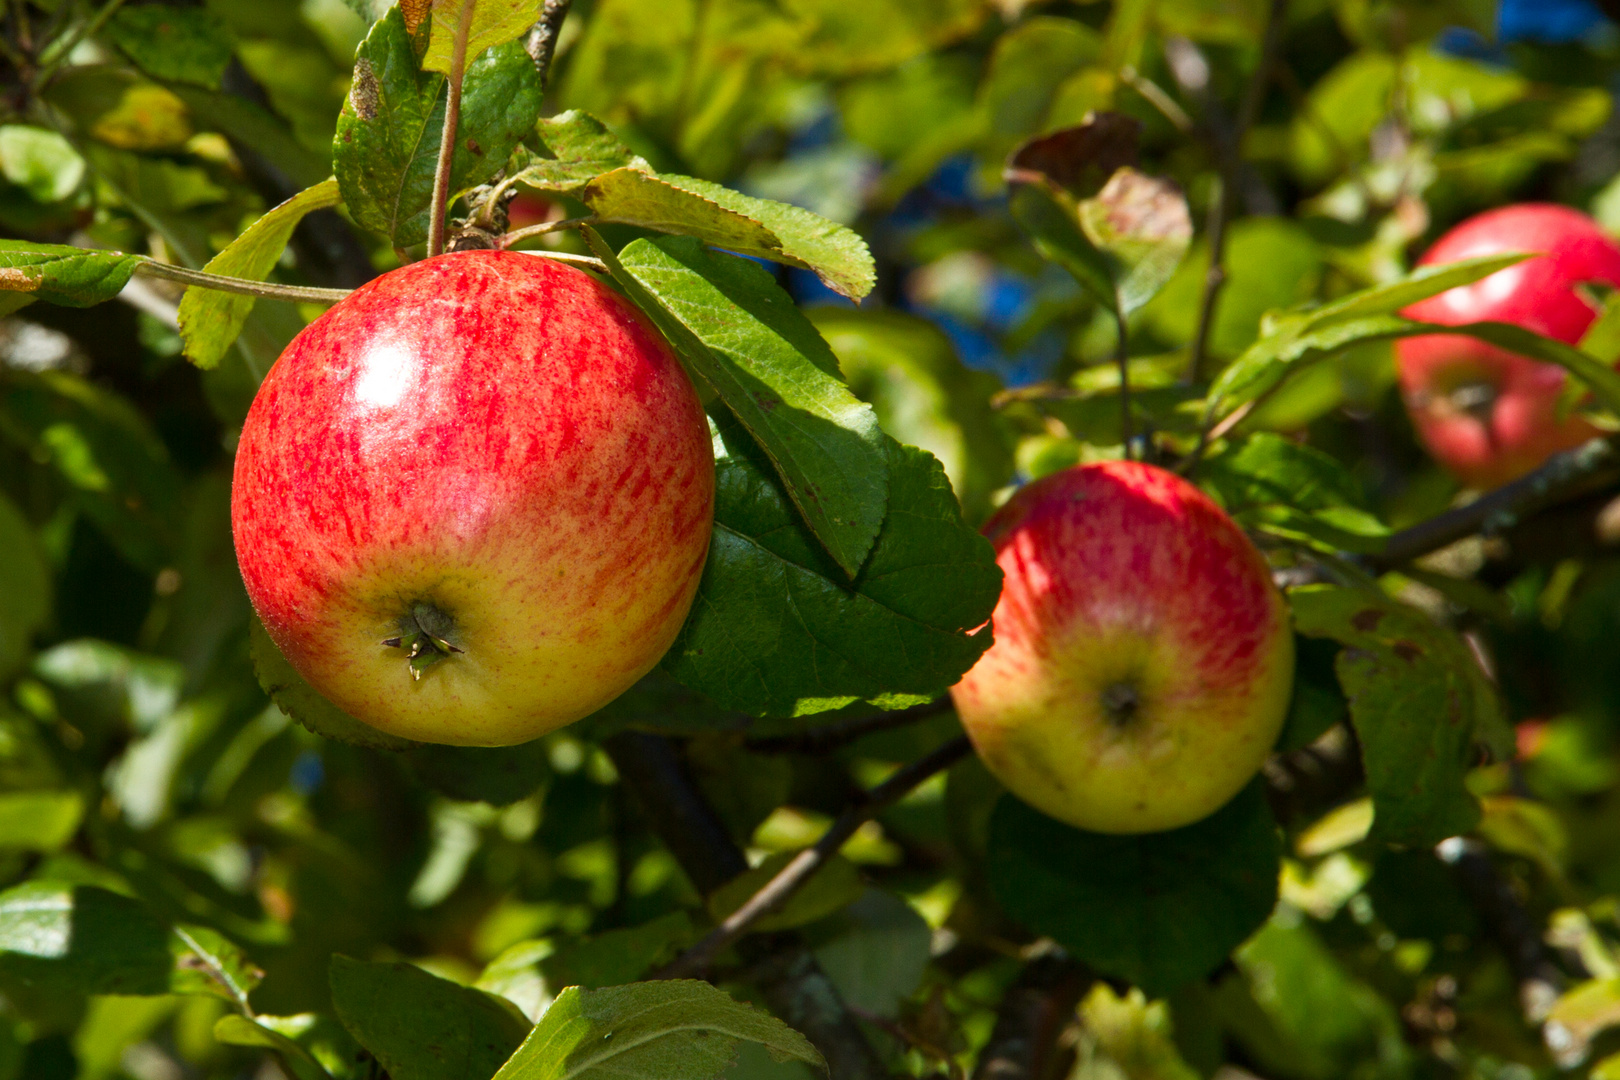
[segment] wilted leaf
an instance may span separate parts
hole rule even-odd
[[[822,1057],[802,1035],[770,1015],[735,1000],[706,982],[675,980],[590,990],[570,988],[560,994],[518,1050],[493,1080],[714,1080],[733,1062],[739,1040],[763,1044],[777,1061],[800,1060],[824,1071]]]
[[[836,359],[815,329],[764,269],[735,257],[707,251],[690,240],[633,241],[618,258],[591,232],[592,246],[639,306],[651,316],[693,370],[711,386],[768,455],[805,521],[850,577],[861,566],[883,519],[888,480],[881,433],[871,407],[859,401],[839,379]]]
[[[1079,222],[1089,241],[1110,260],[1117,307],[1122,315],[1129,315],[1149,301],[1172,275],[1191,241],[1192,226],[1185,198],[1172,182],[1142,174],[1129,167],[1117,170],[1097,196],[1078,203]]]
[[[988,872],[992,890],[1006,911],[1036,933],[1050,936],[1101,973],[1122,977],[1157,995],[1209,974],[1268,917],[1276,901],[1281,842],[1260,783],[1255,781],[1209,818],[1172,831],[1132,835],[1106,835],[1079,830],[1042,815],[1010,795],[1000,799],[991,821]]]
[[[1137,165],[1141,122],[1133,117],[1113,112],[1100,112],[1083,124],[1040,135],[1024,142],[1009,156],[1004,176],[1011,183],[1043,183],[1065,190],[1078,199],[1091,196],[1122,168]]]
[[[1001,575],[988,542],[966,525],[938,462],[924,452],[888,441],[890,492],[887,517],[868,558],[852,583],[827,557],[800,523],[781,486],[739,431],[724,435],[725,456],[717,461],[715,529],[707,564],[690,617],[664,662],[671,674],[725,706],[758,715],[800,715],[893,695],[910,701],[931,700],[959,679],[990,644],[986,622],[999,594]]]
[[[278,261],[299,222],[311,211],[335,205],[341,200],[335,177],[298,193],[256,220],[202,269],[209,273],[258,281],[265,280]],[[187,288],[179,306],[178,318],[187,358],[201,369],[214,368],[237,338],[255,302],[255,297],[194,286]]]

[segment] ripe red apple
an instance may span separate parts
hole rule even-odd
[[[1592,438],[1596,430],[1577,417],[1558,418],[1557,405],[1565,383],[1563,370],[1464,336],[1427,335],[1396,342],[1396,358],[1402,390],[1418,433],[1433,456],[1464,482],[1475,487],[1494,487],[1534,469],[1551,455]],[[1575,288],[1584,281],[1620,287],[1620,249],[1589,216],[1559,204],[1522,204],[1492,210],[1470,218],[1444,235],[1419,261],[1423,266],[1506,252],[1546,253],[1411,306],[1402,313],[1411,319],[1450,325],[1485,320],[1513,323],[1567,343],[1578,343],[1597,311]]]
[[[1203,818],[1223,805],[1253,777],[1274,744],[1289,708],[1295,652],[1288,611],[1263,558],[1233,521],[1194,485],[1158,467],[1129,461],[1074,466],[1026,485],[985,525],[1006,580],[992,618],[995,643],[952,691],[959,715],[986,766],[1017,796],[1051,817],[1097,832],[1132,833],[1172,829]]]
[[[489,746],[521,743],[589,714],[625,690],[662,657],[685,618],[703,568],[712,522],[713,462],[709,429],[694,389],[662,338],[626,300],[580,271],[520,253],[477,251],[435,257],[383,275],[330,309],[295,338],[268,374],[245,422],[235,461],[232,514],[236,552],[248,593],[271,638],[306,680],[351,716],[394,735],[426,742]]]

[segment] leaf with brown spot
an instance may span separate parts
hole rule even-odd
[[[1501,759],[1512,752],[1513,736],[1504,719],[1496,692],[1463,642],[1453,632],[1432,622],[1423,614],[1370,590],[1317,586],[1290,591],[1296,629],[1305,636],[1334,639],[1344,645],[1334,666],[1350,707],[1350,718],[1359,740],[1375,815],[1372,836],[1386,842],[1426,847],[1471,828],[1479,821],[1479,806],[1463,781],[1483,748]]]
[[[1141,122],[1132,117],[1112,112],[1094,113],[1086,123],[1035,137],[1024,142],[1010,155],[1003,176],[1011,183],[1043,183],[1068,192],[1077,199],[1089,198],[1119,169],[1137,164]]]

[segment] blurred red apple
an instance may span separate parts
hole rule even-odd
[[[1579,417],[1558,418],[1557,408],[1564,384],[1563,370],[1464,336],[1427,335],[1398,341],[1395,348],[1401,387],[1418,433],[1432,455],[1465,483],[1477,487],[1493,487],[1531,471],[1556,452],[1573,447],[1597,433]],[[1421,321],[1451,325],[1476,321],[1498,321],[1516,324],[1567,343],[1578,343],[1597,312],[1576,287],[1585,281],[1620,287],[1620,249],[1589,216],[1559,204],[1522,204],[1492,210],[1470,218],[1443,236],[1424,256],[1419,265],[1443,264],[1468,258],[1515,251],[1545,253],[1466,285],[1409,306],[1402,314]]]
[[[1234,522],[1195,486],[1167,471],[1141,463],[1111,462],[1072,467],[1024,486],[985,526],[1006,580],[993,616],[994,644],[952,691],[959,715],[986,766],[1017,796],[1049,816],[1095,832],[1130,833],[1170,829],[1199,820],[1222,806],[1254,776],[1275,742],[1288,711],[1295,651],[1288,610],[1261,555]]]
[[[475,251],[436,257],[396,270],[360,288],[301,332],[271,369],[251,407],[236,454],[232,512],[236,552],[250,598],[272,639],[307,682],[355,718],[397,736],[427,742],[490,746],[521,743],[589,714],[625,690],[662,657],[686,616],[703,567],[712,521],[713,463],[709,429],[694,389],[664,341],[629,303],[581,271],[519,253]]]

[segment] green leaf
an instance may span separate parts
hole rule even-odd
[[[329,969],[333,1005],[342,1023],[360,1044],[371,1053],[394,1080],[488,1080],[522,1042],[528,1028],[527,1020],[508,1002],[490,993],[458,985],[404,962],[369,963],[334,954]]]
[[[0,679],[6,678],[22,664],[31,650],[34,634],[44,626],[51,613],[51,573],[32,528],[12,501],[0,491],[0,550],[7,554],[0,562]],[[0,827],[0,837],[6,834]]]
[[[428,46],[421,65],[423,69],[448,74],[451,68],[454,41],[465,6],[472,5],[466,57],[469,61],[486,50],[524,37],[539,18],[542,5],[540,0],[434,0],[432,22]]]
[[[1208,975],[1269,916],[1276,901],[1281,842],[1260,781],[1253,782],[1212,817],[1169,832],[1111,836],[1078,830],[1044,816],[1010,795],[1002,798],[992,815],[987,870],[992,890],[1005,911],[1035,933],[1050,936],[1101,973],[1125,978],[1155,996]]]
[[[32,126],[8,124],[0,127],[0,171],[8,182],[25,190],[37,203],[53,203],[66,199],[78,189],[85,172],[85,161],[66,139],[56,132]]]
[[[402,11],[396,6],[374,25],[358,52],[351,89],[340,114],[334,145],[334,169],[346,207],[358,223],[389,238],[396,247],[408,247],[426,239],[440,134],[446,106],[446,80],[441,74],[419,71]],[[468,64],[451,175],[452,192],[480,184],[504,166],[517,143],[532,129],[540,107],[540,89],[534,65],[520,43],[513,42],[490,49]]]
[[[103,30],[109,39],[143,71],[161,80],[190,84],[217,91],[224,71],[232,58],[233,44],[218,16],[203,8],[154,4],[121,7]]]
[[[338,184],[334,177],[297,194],[261,216],[204,266],[204,272],[257,281],[264,281],[275,266],[299,222],[311,211],[336,205],[340,200]],[[199,368],[213,369],[238,337],[255,302],[255,297],[194,286],[187,289],[179,305],[178,319],[187,358]]]
[[[1015,219],[1031,238],[1042,256],[1064,268],[1098,302],[1111,312],[1117,301],[1109,262],[1081,230],[1078,223],[1052,195],[1034,185],[1017,185],[1012,193],[1011,206]]]
[[[83,800],[78,792],[69,790],[38,790],[0,793],[0,849],[45,852],[57,850],[73,838],[83,817]]]
[[[281,710],[314,733],[345,743],[385,750],[408,750],[422,745],[386,733],[349,716],[310,686],[285,658],[265,631],[261,622],[255,617],[250,625],[250,653],[259,684]]]
[[[778,910],[755,921],[750,929],[761,932],[793,928],[813,922],[832,914],[856,900],[865,891],[856,865],[835,854]],[[793,851],[782,851],[774,854],[755,867],[728,882],[709,896],[707,904],[711,916],[719,923],[746,902],[800,853]]]
[[[868,553],[884,517],[888,478],[881,432],[871,407],[855,398],[839,377],[836,359],[821,336],[764,269],[744,259],[708,251],[690,239],[637,240],[616,258],[592,231],[591,244],[621,285],[669,338],[691,368],[711,386],[769,456],[805,521],[848,576],[853,576]]]
[[[274,1051],[296,1080],[330,1080],[330,1075],[309,1051],[285,1034],[264,1022],[272,1018],[261,1017],[255,1020],[229,1013],[217,1021],[213,1029],[213,1036],[218,1042],[228,1045],[259,1047]]]
[[[1333,550],[1349,550],[1372,554],[1380,550],[1390,530],[1364,507],[1361,491],[1344,466],[1323,452],[1264,431],[1248,439],[1240,448],[1209,460],[1205,474],[1221,496],[1226,508],[1241,524],[1292,537],[1317,541]]]
[[[538,965],[548,985],[554,988],[577,986],[591,989],[633,982],[651,969],[673,960],[678,951],[695,942],[697,934],[690,915],[683,911],[676,911],[638,926],[615,929],[564,947],[541,959]]]
[[[1309,637],[1330,638],[1344,645],[1335,666],[1350,707],[1351,720],[1358,736],[1375,813],[1372,836],[1386,842],[1426,847],[1470,829],[1479,821],[1479,805],[1464,783],[1467,772],[1477,761],[1475,746],[1482,743],[1498,757],[1511,756],[1512,740],[1494,690],[1465,644],[1418,612],[1369,590],[1308,586],[1289,592],[1297,631]]]
[[[959,679],[991,643],[986,623],[999,595],[1001,575],[988,542],[965,524],[939,463],[924,451],[888,441],[891,485],[888,514],[873,549],[854,581],[849,583],[800,525],[781,486],[738,431],[724,435],[725,456],[717,460],[715,530],[693,611],[663,663],[674,676],[726,707],[758,715],[801,715],[893,694],[930,701]]]
[[[588,182],[601,175],[624,167],[651,173],[651,166],[632,151],[597,118],[581,110],[570,110],[551,117],[544,117],[537,124],[536,137],[551,154],[550,158],[535,157],[519,147],[512,177],[513,181],[534,189],[577,196]]]
[[[621,223],[693,237],[719,247],[811,270],[832,290],[857,301],[869,293],[875,283],[874,261],[864,241],[852,230],[796,206],[747,196],[708,181],[672,174],[652,174],[632,165],[601,174],[577,193],[603,223]]]
[[[495,1080],[712,1080],[721,1076],[733,1060],[740,1040],[763,1044],[777,1061],[799,1060],[825,1071],[823,1059],[807,1039],[782,1022],[703,982],[676,980],[590,990],[570,988],[560,994],[512,1058],[495,1074]]]
[[[1533,257],[1534,253],[1507,253],[1482,256],[1443,264],[1420,267],[1402,278],[1354,292],[1323,305],[1300,310],[1306,326],[1317,327],[1331,321],[1394,313],[1420,301],[1457,287],[1473,283],[1501,270]]]
[[[198,927],[167,927],[138,901],[98,887],[37,879],[0,893],[0,984],[64,990],[82,994],[212,994],[240,1004],[258,981],[260,975],[233,946],[214,931]]]
[[[0,239],[0,290],[33,294],[35,298],[66,306],[87,307],[112,299],[122,290],[142,257],[118,252],[90,250],[64,245],[30,243],[25,241]]]

